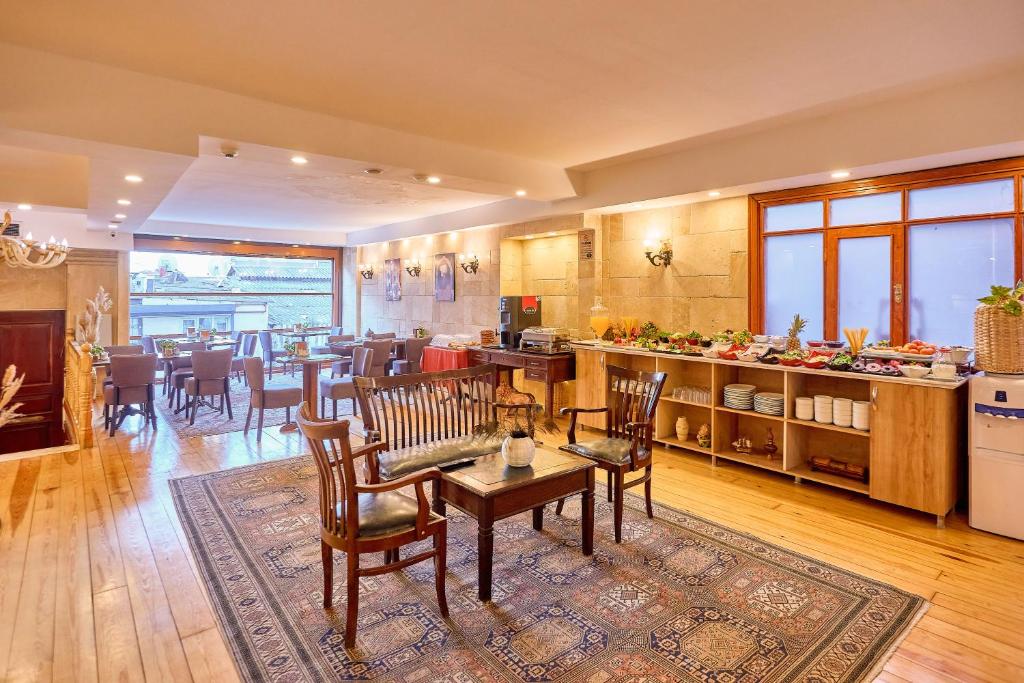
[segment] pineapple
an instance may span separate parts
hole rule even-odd
[[[786,348],[786,352],[797,353],[801,350],[801,343],[799,337],[800,333],[806,328],[807,321],[801,318],[800,314],[795,314],[788,332],[788,336]]]

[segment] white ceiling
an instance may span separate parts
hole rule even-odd
[[[587,192],[582,173],[661,153],[838,112],[1009,72],[1024,64],[1024,3],[1019,0],[865,0],[855,3],[790,0],[773,3],[740,1],[619,0],[307,0],[303,2],[204,0],[150,3],[134,1],[1,0],[0,77],[11,94],[0,114],[0,143],[74,154],[88,161],[87,181],[78,161],[61,166],[76,183],[87,182],[88,226],[103,230],[125,192],[137,195],[124,229],[173,231],[177,223],[201,226],[212,236],[218,226],[279,232],[283,242],[296,230],[326,235],[419,221],[457,212],[473,217],[485,207],[522,212],[524,201],[510,200],[518,187],[530,187],[529,197],[550,202]],[[226,161],[217,152],[222,141],[234,139],[242,146],[239,158]],[[439,170],[445,182],[432,187],[412,180],[412,174]],[[124,186],[126,171],[145,175],[144,186]],[[286,160],[296,150],[312,161],[300,169]],[[368,165],[386,169],[378,178],[361,174]]]

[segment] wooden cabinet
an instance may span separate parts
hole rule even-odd
[[[605,407],[606,367],[612,365],[646,371],[661,371],[667,374],[666,387],[657,408],[655,442],[708,455],[713,465],[721,461],[731,461],[787,475],[799,482],[812,481],[936,515],[940,524],[956,502],[958,468],[964,448],[965,383],[945,384],[896,378],[881,378],[855,373],[832,373],[804,369],[614,349],[595,349],[580,346],[576,351],[577,390],[576,407]],[[870,402],[870,431],[795,418],[795,398],[819,394]],[[784,395],[785,415],[777,416],[726,407],[723,400],[725,386],[732,383],[752,384],[760,390]],[[813,456],[826,456],[868,469],[868,482],[814,469],[810,461]],[[710,388],[710,403],[672,397],[671,390],[678,386]],[[694,435],[701,424],[711,425],[712,447],[700,447]],[[581,415],[578,424],[604,429],[604,415]],[[737,452],[731,444],[741,435],[755,442],[751,453]],[[770,429],[778,450],[770,458],[762,446]],[[676,421],[686,416],[690,431],[683,439],[676,435]]]
[[[960,392],[927,387],[872,381],[871,385],[870,494],[872,498],[943,516],[955,505],[957,491],[957,465],[961,429]]]
[[[607,405],[606,394],[606,375],[605,370],[607,355],[604,351],[579,349],[576,355],[576,398],[574,406],[584,408],[590,408],[603,407]],[[578,419],[578,424],[599,429],[605,429],[605,414],[579,414]]]

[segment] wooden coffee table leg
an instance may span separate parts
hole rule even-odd
[[[543,531],[543,523],[544,507],[543,505],[533,509],[533,528],[537,531]]]
[[[481,601],[486,602],[491,600],[493,551],[493,510],[485,510],[479,519],[478,542],[478,594]]]
[[[593,554],[594,519],[594,468],[589,468],[587,478],[587,488],[582,494],[582,551],[584,555],[588,556]]]

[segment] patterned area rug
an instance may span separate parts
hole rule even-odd
[[[732,681],[746,683],[770,681],[846,682],[869,679],[927,607],[925,599],[780,548],[680,511],[656,505],[654,521],[644,516],[641,499],[627,496],[622,545],[612,542],[612,509],[600,491],[596,513],[595,552],[591,559],[581,555],[578,496],[557,517],[549,505],[543,532],[533,531],[528,514],[496,523],[493,604],[481,604],[476,597],[476,521],[449,508],[448,598],[451,616],[446,622],[437,612],[431,563],[421,563],[403,571],[362,579],[358,640],[353,651],[343,648],[345,556],[335,552],[335,608],[323,610],[317,510],[317,476],[310,456],[171,481],[175,502],[242,677],[252,681],[385,680],[410,683],[492,681]],[[379,563],[380,553],[362,556],[368,564]]]
[[[232,379],[230,383],[230,398],[232,407],[233,419],[229,419],[226,411],[222,414],[216,410],[204,406],[199,408],[194,425],[189,425],[189,420],[184,411],[176,414],[173,407],[168,407],[168,398],[163,395],[158,396],[156,404],[164,419],[174,430],[179,437],[186,438],[243,431],[249,406],[250,389],[240,381]],[[275,372],[273,380],[267,381],[266,388],[301,387],[301,378],[298,373],[294,378],[289,375]],[[265,410],[264,421],[264,428],[277,427],[285,423],[285,410],[281,409]],[[338,416],[351,415],[351,400],[338,401]],[[254,411],[250,428],[254,434],[258,418],[258,413]],[[331,415],[332,404],[327,402],[327,416]],[[292,420],[295,420],[295,409],[292,409]],[[219,408],[220,400],[218,396],[215,401]]]

